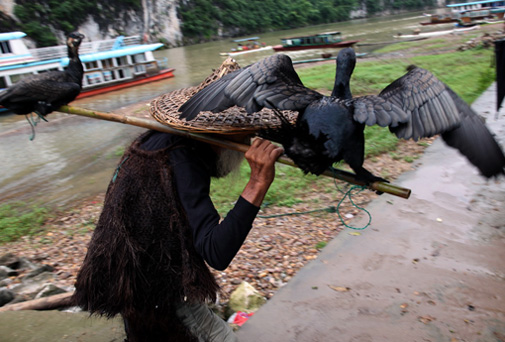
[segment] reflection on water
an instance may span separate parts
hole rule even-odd
[[[48,116],[49,122],[41,122],[36,128],[36,138],[30,142],[31,129],[23,116],[11,115],[0,115],[0,159],[2,167],[0,174],[0,202],[4,203],[11,200],[63,205],[104,192],[117,163],[122,148],[144,130],[135,127],[58,113]],[[173,90],[198,84],[226,59],[219,53],[228,51],[236,44],[228,40],[208,43],[154,52],[156,57],[167,57],[169,66],[175,68],[174,78],[74,101],[71,105],[102,111],[112,111],[118,108],[143,101],[148,102],[159,95]],[[330,31],[341,31],[346,39],[357,39],[366,42],[378,42],[391,41],[393,36],[399,32],[410,33],[423,19],[418,13],[400,16],[363,20],[321,25],[298,29],[261,34],[261,41],[269,45],[279,44],[282,37]],[[245,66],[273,53],[271,50],[236,56],[240,65]],[[288,53],[293,59],[320,58],[321,51],[311,50]],[[370,47],[358,47],[359,52],[369,52]]]

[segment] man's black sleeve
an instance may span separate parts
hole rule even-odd
[[[209,195],[210,187],[210,177],[201,163],[190,158],[184,158],[184,150],[179,150],[173,154],[179,154],[179,158],[173,158],[179,160],[172,164],[178,192],[183,206],[186,212],[192,232],[196,249],[210,266],[218,270],[225,270],[241,247],[251,228],[259,209],[240,196],[234,207],[220,223],[220,217],[213,204]]]

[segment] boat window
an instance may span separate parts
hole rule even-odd
[[[56,71],[59,69],[57,68],[50,68],[52,69],[40,70],[37,72],[39,74],[51,71]]]
[[[3,54],[12,53],[12,52],[9,41],[1,41],[0,44],[0,48],[1,54]]]
[[[104,81],[111,81],[115,79],[115,76],[113,72],[109,71],[103,71],[103,75]]]
[[[146,72],[146,68],[144,64],[139,64],[141,65],[135,65],[134,67],[136,75],[138,73],[144,73]]]
[[[96,73],[86,74],[86,77],[87,83],[91,85],[92,84],[100,83],[102,82],[101,77],[101,75],[102,74],[94,72]]]
[[[106,60],[102,60],[102,64],[104,68],[112,68],[114,66],[113,59],[104,59]]]
[[[127,78],[131,78],[132,76],[132,69],[128,68],[124,68],[122,69],[118,69],[117,71],[117,75],[119,79]]]
[[[124,57],[117,57],[116,60],[118,66],[125,65],[129,64],[127,62],[126,56],[122,56]]]
[[[10,78],[13,85],[15,83],[22,79],[27,77],[33,75],[32,73],[22,73],[24,74],[20,74],[10,75]]]
[[[88,62],[84,63],[85,67],[85,71],[86,70],[98,69],[98,65],[97,61],[90,61],[92,62]]]
[[[7,84],[5,77],[0,77],[0,89],[6,88],[8,87]]]
[[[146,59],[145,54],[141,53],[143,54],[139,54],[133,55],[133,62],[136,63],[141,63],[146,61]]]

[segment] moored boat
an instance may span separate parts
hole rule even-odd
[[[429,14],[425,15],[430,18],[430,20],[426,22],[422,22],[419,24],[424,25],[428,25],[445,24],[454,22],[458,22],[459,18],[456,17],[451,14],[438,14],[428,15]]]
[[[141,44],[140,36],[125,37],[121,36],[115,39],[103,40],[91,42],[82,42],[80,49],[80,58],[84,68],[83,85],[82,90],[78,98],[94,95],[161,79],[173,77],[174,68],[168,68],[166,60],[156,60],[153,55],[153,51],[160,48],[163,44]],[[9,33],[0,33],[0,90],[9,87],[24,77],[53,70],[63,70],[68,64],[67,49],[65,45],[33,49],[28,49],[22,39],[26,34],[22,32],[11,32]]]
[[[505,0],[483,0],[479,1],[474,1],[461,3],[449,4],[446,6],[450,11],[449,13],[428,15],[430,14],[424,14],[430,17],[430,21],[419,23],[423,25],[440,24],[454,22],[458,22],[463,26],[475,23],[479,20],[487,19],[496,20],[500,20],[504,19],[505,9]]]
[[[402,34],[394,35],[393,37],[397,39],[403,39],[422,38],[426,38],[445,35],[450,34],[455,34],[466,33],[464,32],[475,30],[480,28],[480,26],[476,25],[477,26],[464,27],[460,28],[456,28],[449,30],[438,31],[428,32],[421,32],[413,34],[404,35]]]
[[[342,39],[341,32],[336,31],[334,32],[328,32],[316,34],[315,35],[291,37],[287,38],[281,38],[282,45],[277,45],[273,46],[274,51],[293,51],[311,49],[334,48],[339,48],[348,47],[353,45],[359,42],[359,40],[351,40],[345,41]]]
[[[257,37],[249,37],[251,38],[246,38],[233,40],[233,42],[237,43],[237,47],[232,49],[228,52],[223,52],[219,55],[228,56],[234,56],[253,52],[264,51],[272,49],[272,46],[268,46],[264,43],[260,43],[257,41],[261,38]]]

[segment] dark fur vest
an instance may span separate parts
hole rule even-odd
[[[215,300],[216,294],[219,288],[213,276],[194,247],[193,240],[188,221],[177,194],[169,159],[171,147],[154,151],[143,151],[139,147],[149,134],[144,134],[132,144],[125,154],[107,191],[103,210],[92,238],[83,264],[76,281],[76,291],[73,298],[76,304],[89,312],[111,317],[119,313],[126,317],[135,317],[142,313],[146,319],[154,310],[157,315],[174,316],[174,303],[186,300],[190,302],[202,302],[207,299]]]

